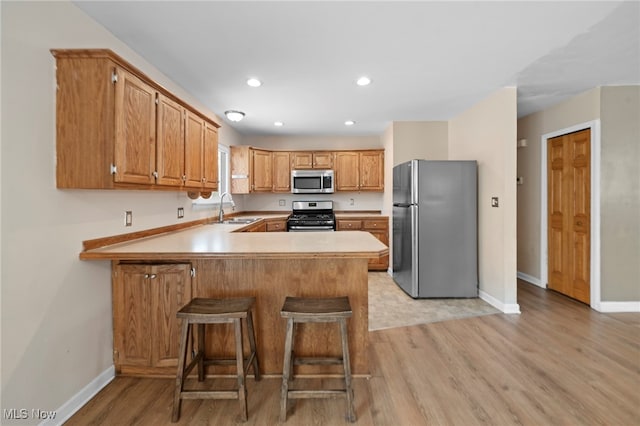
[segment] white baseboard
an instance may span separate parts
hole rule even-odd
[[[43,421],[38,426],[48,426],[61,425],[66,421],[81,408],[103,388],[115,378],[115,367],[112,365],[100,374],[64,404],[56,410],[56,418]]]
[[[601,301],[598,305],[596,311],[604,313],[613,313],[636,312],[634,313],[640,312],[640,301],[620,302],[603,302]]]
[[[517,278],[528,282],[542,288],[546,288],[546,286],[542,283],[540,279],[524,273],[522,272],[517,272]]]
[[[505,304],[494,297],[485,292],[481,290],[479,292],[479,297],[502,312],[506,314],[520,314],[519,304],[515,303],[516,304]]]

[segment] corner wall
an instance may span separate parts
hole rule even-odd
[[[507,313],[518,313],[516,277],[516,111],[516,88],[503,88],[453,119],[449,121],[449,160],[478,160],[478,219],[479,285],[482,298]],[[499,197],[499,208],[491,207],[491,199],[495,196]]]

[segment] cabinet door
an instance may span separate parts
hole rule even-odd
[[[183,185],[183,177],[185,170],[184,166],[185,138],[183,113],[184,115],[184,109],[181,105],[159,93],[158,98],[157,121],[157,178],[156,183],[160,185],[167,185],[179,187]]]
[[[190,271],[190,264],[171,264],[169,265],[155,265],[150,267],[148,284],[151,292],[151,312],[153,328],[150,330],[152,334],[151,367],[176,367],[178,362],[181,322],[176,317],[177,311],[189,302],[191,298]]]
[[[292,169],[309,169],[313,168],[313,152],[295,152],[291,154],[293,155],[292,162]]]
[[[185,186],[198,188],[202,187],[203,179],[203,160],[202,156],[204,141],[204,132],[205,124],[203,119],[186,109],[185,138]]]
[[[256,150],[252,150],[252,176],[253,180],[252,191],[261,192],[272,192],[272,157],[270,151]]]
[[[216,191],[218,187],[218,132],[216,127],[208,123],[205,123],[204,146],[203,158],[204,164],[203,163],[204,171],[204,188]]]
[[[359,152],[345,152],[336,152],[335,177],[336,181],[335,188],[338,191],[358,191],[359,187]]]
[[[384,151],[365,151],[359,153],[360,157],[359,160],[360,174],[359,190],[368,191],[384,191]]]
[[[121,365],[137,366],[144,367],[151,365],[152,339],[151,332],[153,328],[151,312],[151,288],[149,284],[148,265],[116,265],[113,270],[113,329],[114,349],[114,363],[119,373]]]
[[[273,192],[290,192],[291,179],[290,162],[290,152],[273,152]]]
[[[333,169],[333,152],[313,152],[313,168],[318,169]]]
[[[177,367],[180,328],[181,324],[176,317],[177,311],[191,299],[190,264],[145,265],[129,264],[113,266],[113,316],[114,338],[114,362],[119,373],[123,369],[133,373],[144,371],[148,373],[150,368]]]
[[[156,92],[153,88],[123,69],[117,68],[117,81],[115,87],[115,144],[114,153],[116,169],[115,182],[143,184],[153,184],[156,159]]]
[[[377,258],[373,258],[369,260],[368,265],[369,270],[386,270],[389,265],[389,258],[387,254],[385,256]],[[388,246],[388,230],[386,231],[369,231],[371,234],[383,243]]]
[[[231,173],[231,194],[248,194],[250,191],[250,181],[249,177],[250,169],[250,149],[246,146],[231,146],[230,149],[231,157],[230,161]]]

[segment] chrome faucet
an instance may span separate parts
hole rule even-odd
[[[224,219],[223,200],[223,199],[227,194],[228,196],[228,192],[225,192],[220,195],[219,216],[219,222],[222,223]]]

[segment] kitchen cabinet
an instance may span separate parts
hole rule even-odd
[[[266,221],[265,219],[266,227],[266,231],[269,232],[285,232],[287,228],[287,220],[285,219],[267,219]]]
[[[365,150],[363,151],[338,151],[335,155],[335,176],[336,180],[335,187],[336,191],[375,191],[380,192],[384,191],[384,150]]]
[[[205,127],[203,153],[203,179],[204,177],[203,188],[210,191],[217,191],[219,182],[218,175],[218,131],[217,127],[205,121]]]
[[[291,192],[291,166],[290,159],[291,155],[289,152],[281,151],[272,151],[273,175],[273,192]]]
[[[292,169],[332,169],[334,164],[333,160],[334,156],[333,152],[325,151],[318,151],[314,152],[294,152],[292,155]]]
[[[217,183],[217,176],[207,186],[203,179],[209,179],[203,164],[206,155],[204,129],[208,126],[215,129],[219,126],[169,92],[108,49],[53,49],[52,53],[56,59],[56,180],[58,188],[115,189],[159,189],[186,190],[190,188],[213,188]],[[185,115],[191,116],[192,121],[185,123]],[[200,129],[193,125],[199,121]],[[187,177],[190,184],[184,185]],[[217,135],[215,141],[217,154]],[[217,158],[215,166],[217,175]]]
[[[160,185],[179,186],[183,185],[184,167],[184,107],[166,96],[158,94],[157,119],[157,178],[156,183]]]
[[[112,270],[114,361],[117,374],[174,374],[177,366],[180,323],[176,316],[178,310],[191,300],[191,264],[118,264],[114,263]]]
[[[336,219],[336,227],[337,231],[351,231],[358,230],[367,231],[387,246],[389,245],[389,218],[385,216],[375,217],[360,217],[340,218]],[[369,260],[368,266],[369,270],[387,270],[389,266],[389,255],[378,257]]]
[[[231,190],[232,194],[246,194],[254,192],[272,192],[273,175],[272,156],[271,151],[256,149],[246,146],[231,146]]]

